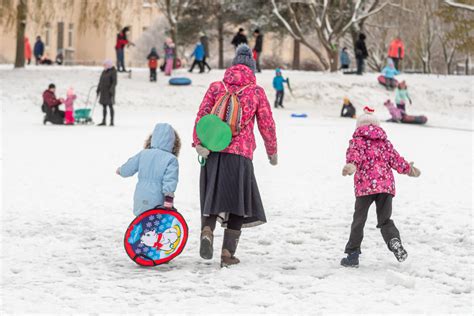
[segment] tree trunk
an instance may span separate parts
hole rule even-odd
[[[470,55],[466,56],[465,65],[465,75],[469,75],[470,74],[469,63],[470,56],[468,56]]]
[[[327,53],[329,61],[329,66],[330,72],[337,72],[338,68],[338,50],[336,49],[329,49],[331,50],[327,50]]]
[[[20,0],[17,6],[17,35],[16,55],[14,67],[17,68],[23,68],[25,64],[24,40],[25,34],[26,25],[27,11],[27,0]]]
[[[293,50],[293,58],[292,69],[295,70],[299,70],[300,68],[300,41],[294,39],[293,45],[294,43]]]
[[[217,22],[218,42],[218,68],[220,69],[224,69],[224,22],[221,14],[217,14]]]

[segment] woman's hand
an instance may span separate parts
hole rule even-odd
[[[268,157],[269,159],[269,161],[272,166],[276,166],[278,163],[278,154],[276,153]]]
[[[209,156],[210,152],[208,149],[200,145],[196,145],[196,147],[195,148],[199,156],[203,157],[205,160]]]

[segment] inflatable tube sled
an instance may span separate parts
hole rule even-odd
[[[309,116],[305,113],[300,113],[302,114],[294,113],[290,115],[292,116],[290,117],[295,118],[306,118]]]
[[[185,85],[189,85],[193,82],[188,78],[184,77],[177,77],[169,79],[169,84],[172,85],[176,85],[180,86]]]
[[[124,245],[127,255],[137,264],[143,266],[154,266],[169,262],[180,254],[183,250],[186,244],[188,236],[188,226],[182,215],[175,210],[163,209],[158,207],[147,211],[136,217],[131,223],[126,231],[124,239]]]
[[[385,77],[382,75],[380,75],[377,79],[380,84],[384,86],[386,85],[385,81]],[[398,82],[395,78],[395,87],[398,86]]]
[[[418,116],[406,115],[402,118],[401,122],[407,124],[419,124],[421,125],[426,123],[428,119],[427,118],[426,116],[422,115]]]

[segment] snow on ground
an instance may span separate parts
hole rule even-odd
[[[346,149],[356,121],[338,118],[343,96],[350,96],[359,110],[366,104],[374,106],[381,118],[389,118],[382,104],[391,95],[375,82],[376,74],[368,74],[361,77],[309,72],[285,72],[291,79],[295,96],[286,95],[286,109],[274,113],[278,130],[280,165],[270,167],[260,141],[254,161],[257,176],[269,223],[257,228],[244,230],[237,254],[242,262],[234,268],[219,269],[219,251],[223,230],[216,230],[215,258],[207,263],[198,256],[199,216],[198,180],[200,167],[190,143],[195,112],[209,82],[221,79],[222,71],[190,75],[194,82],[191,87],[170,87],[160,73],[157,84],[147,82],[147,70],[134,70],[132,80],[120,74],[117,98],[116,127],[76,126],[43,126],[40,108],[42,92],[50,82],[56,82],[59,97],[72,85],[78,93],[77,107],[85,104],[88,88],[98,81],[100,68],[30,68],[12,71],[8,65],[0,69],[0,100],[2,107],[2,245],[1,312],[14,313],[28,312],[203,313],[279,313],[283,314],[348,313],[473,313],[472,294],[473,241],[472,218],[472,79],[465,77],[405,75],[415,104],[407,108],[414,114],[425,114],[434,128],[383,123],[397,150],[422,170],[422,176],[416,179],[396,175],[397,187],[393,216],[409,254],[408,260],[400,265],[386,248],[376,226],[375,210],[371,209],[366,227],[360,269],[347,269],[339,265],[350,228],[354,199],[351,179],[340,176]],[[125,255],[122,236],[133,217],[131,209],[135,178],[123,179],[114,174],[115,168],[140,149],[143,141],[156,122],[168,122],[175,126],[184,141],[180,159],[180,182],[176,196],[176,206],[187,219],[190,229],[190,237],[185,251],[168,265],[151,268],[139,268]],[[271,86],[273,72],[266,71],[257,77],[272,101],[274,96]],[[306,119],[291,119],[292,112],[310,114]],[[101,112],[97,107],[94,118],[98,122]]]

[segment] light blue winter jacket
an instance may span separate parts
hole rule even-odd
[[[399,74],[399,71],[392,66],[385,66],[382,72],[384,76],[384,77],[392,79],[397,75]]]
[[[165,194],[173,195],[177,187],[179,167],[177,157],[171,154],[175,143],[175,133],[173,129],[169,124],[162,123],[156,125],[152,135],[151,144],[151,148],[143,150],[136,155],[130,158],[124,165],[119,168],[119,172],[122,177],[129,177],[138,172],[138,182],[136,186],[134,197],[134,207],[133,211],[136,216],[158,205],[163,205]]]

